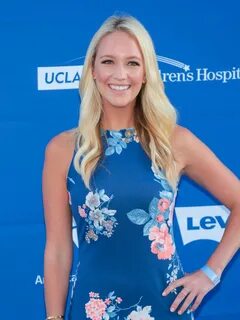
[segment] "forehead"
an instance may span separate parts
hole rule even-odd
[[[136,56],[142,59],[142,55],[140,47],[137,41],[133,36],[126,32],[122,31],[115,31],[115,32],[105,35],[100,41],[97,47],[97,51],[96,54],[97,56],[108,55],[125,55]]]

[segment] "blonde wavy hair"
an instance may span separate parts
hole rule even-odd
[[[119,16],[114,15],[109,17],[102,25],[93,37],[88,48],[86,55],[79,87],[80,91],[81,101],[79,122],[78,126],[75,130],[76,145],[77,151],[74,158],[74,164],[75,168],[82,178],[86,187],[90,189],[90,180],[103,152],[103,148],[101,140],[100,123],[103,110],[101,97],[92,75],[92,69],[98,46],[99,43],[104,36],[115,31],[123,31],[134,37],[137,41],[140,47],[144,59],[146,82],[142,87],[138,95],[136,105],[134,109],[135,115],[135,126],[141,145],[151,160],[154,171],[162,170],[170,186],[175,190],[179,179],[176,169],[176,163],[173,154],[170,139],[177,121],[177,110],[172,106],[164,92],[164,86],[158,68],[156,55],[153,43],[149,34],[142,24],[136,18],[127,15]]]

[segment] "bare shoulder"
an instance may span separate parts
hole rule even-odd
[[[47,146],[47,148],[56,148],[54,149],[70,148],[74,146],[74,137],[75,129],[69,129],[71,130],[64,131],[58,134],[52,138],[51,139],[48,143]]]
[[[188,128],[181,126],[177,124],[175,127],[174,132],[173,130],[172,141],[173,147],[177,148],[182,147],[193,138],[193,134]]]
[[[64,173],[66,173],[70,164],[73,154],[74,150],[76,133],[76,129],[74,128],[60,133],[53,137],[48,143],[45,149],[45,161],[52,162],[56,165],[63,170]]]

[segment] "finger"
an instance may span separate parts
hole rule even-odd
[[[194,292],[190,292],[192,293],[189,293],[180,309],[179,309],[178,313],[179,315],[185,312],[185,311],[189,306],[192,302],[196,296],[196,293]]]
[[[203,298],[205,294],[199,294],[196,299],[192,307],[191,306],[191,311],[195,311],[198,307],[203,299]]]
[[[183,288],[177,296],[170,308],[171,313],[172,312],[176,310],[179,305],[186,297],[189,293],[189,292],[190,291],[185,288]]]
[[[181,279],[176,280],[169,285],[163,292],[162,295],[164,296],[168,295],[171,291],[180,286],[183,286],[184,282],[184,278],[179,278]]]

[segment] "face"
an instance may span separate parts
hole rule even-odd
[[[136,100],[136,98],[145,80],[144,63],[142,53],[136,40],[126,32],[121,31],[117,31],[103,37],[100,42],[97,49],[95,60],[93,64],[93,76],[96,82],[97,87],[102,97],[103,106],[112,107],[134,107]]]

